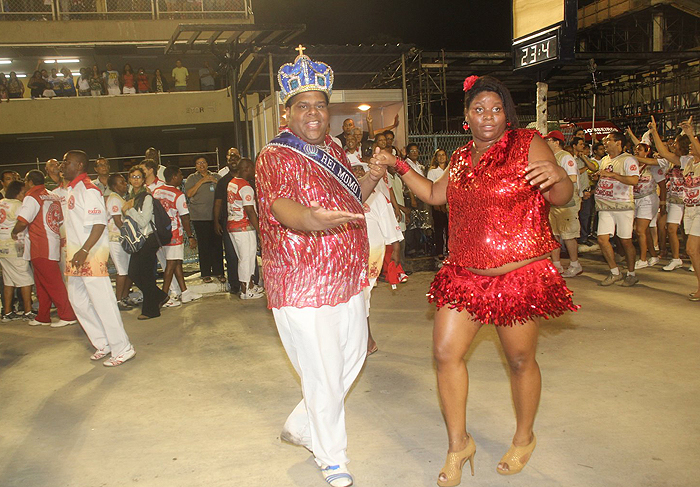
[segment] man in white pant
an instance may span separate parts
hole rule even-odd
[[[367,284],[368,240],[362,205],[386,170],[373,159],[366,177],[359,181],[353,176],[343,149],[327,135],[330,119],[328,110],[333,74],[330,66],[312,61],[301,52],[294,62],[280,67],[281,101],[285,106],[288,126],[262,150],[257,160],[256,181],[258,191],[264,279],[269,306],[273,311],[279,334],[290,361],[301,378],[303,398],[286,421],[281,438],[312,451],[326,481],[334,487],[352,486],[353,480],[347,469],[344,399],[362,367],[367,351],[366,313],[363,289]]]
[[[125,331],[107,270],[107,262],[109,255],[109,239],[106,230],[108,217],[103,196],[87,175],[88,157],[84,152],[74,150],[65,154],[62,166],[65,178],[69,181],[65,220],[66,232],[66,247],[68,259],[66,266],[68,296],[79,322],[96,350],[90,360],[98,360],[111,353],[111,357],[102,364],[109,367],[117,366],[134,357],[135,351]]]

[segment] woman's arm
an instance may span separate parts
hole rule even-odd
[[[628,127],[626,131],[629,136],[631,140],[634,144],[635,146],[639,144],[640,142],[640,140],[636,137],[631,128],[632,127]]]
[[[126,215],[134,219],[137,223],[142,231],[146,230],[152,220],[153,214],[153,206],[152,197],[150,194],[145,197],[142,207],[140,211],[135,209],[136,208],[131,207],[126,211]]]
[[[691,144],[696,153],[700,154],[700,142],[695,135],[692,125],[692,116],[686,121],[680,123],[681,129],[682,127],[682,132],[690,138]]]
[[[544,140],[540,136],[536,135],[532,140],[529,151],[527,173],[525,177],[531,185],[536,187],[541,191],[544,198],[551,204],[558,206],[566,204],[572,198],[574,189],[573,183],[564,170],[557,163],[552,151]]]
[[[657,151],[659,155],[675,165],[680,166],[680,158],[670,151],[668,150],[666,146],[661,139],[658,133],[656,123],[654,118],[652,115],[651,120],[648,126],[649,126]]]

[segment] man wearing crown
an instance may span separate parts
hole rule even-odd
[[[328,65],[310,60],[300,45],[296,62],[280,67],[278,78],[288,126],[259,153],[256,165],[263,267],[269,306],[272,310],[281,340],[291,362],[301,378],[303,398],[287,419],[281,434],[281,440],[305,447],[313,453],[326,481],[332,486],[341,487],[352,485],[353,479],[347,469],[344,399],[366,359],[368,334],[363,289],[367,284],[368,240],[362,205],[384,173],[383,154],[376,154],[365,177],[358,181],[353,175],[343,149],[328,136],[329,118],[328,106],[334,74]]]

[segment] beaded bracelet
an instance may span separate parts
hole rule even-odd
[[[402,176],[409,172],[411,169],[411,167],[405,160],[397,158],[395,165],[395,169],[400,176]]]

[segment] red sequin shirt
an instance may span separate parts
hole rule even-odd
[[[472,142],[454,152],[451,159],[447,195],[449,206],[449,254],[448,263],[476,269],[494,268],[544,255],[558,246],[552,234],[548,219],[549,204],[537,189],[533,188],[525,179],[530,144],[536,132],[532,130],[517,129],[509,131],[482,156],[476,167],[472,167],[471,152]]]
[[[348,301],[367,285],[368,241],[365,221],[352,222],[323,232],[301,232],[282,225],[272,214],[271,205],[279,198],[286,198],[306,206],[313,202],[319,202],[322,208],[363,214],[363,207],[344,187],[314,162],[287,148],[267,145],[261,152],[256,162],[256,184],[259,201],[259,213],[262,247],[263,273],[269,308],[334,306]],[[350,169],[349,163],[343,150],[327,136],[325,142],[330,148],[328,152]]]

